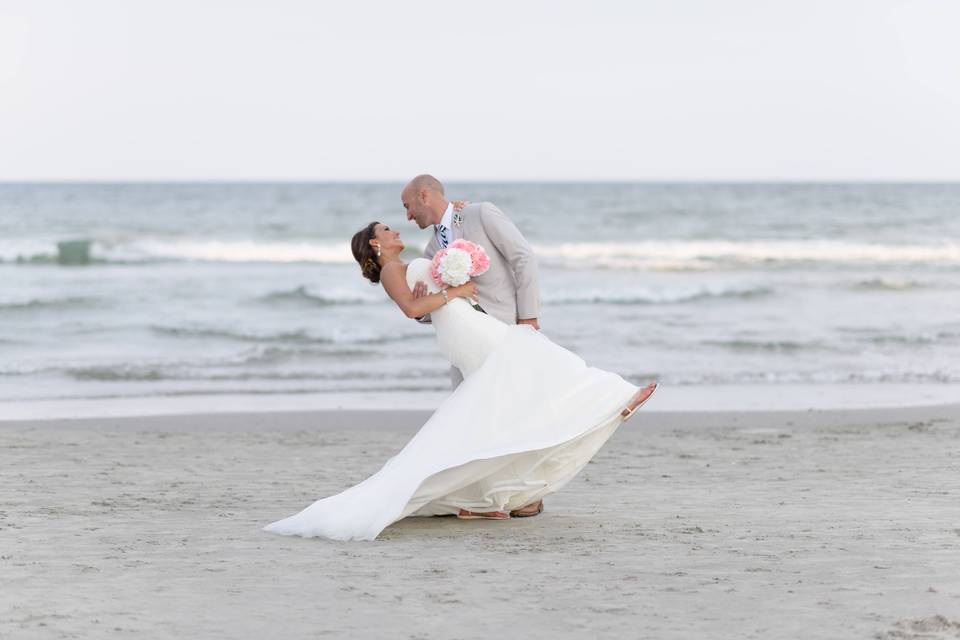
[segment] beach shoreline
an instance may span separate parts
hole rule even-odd
[[[59,428],[104,429],[123,431],[235,431],[244,432],[297,431],[352,429],[382,429],[415,432],[433,413],[433,409],[360,409],[355,408],[299,411],[227,411],[131,416],[94,416],[71,418],[21,419],[0,420],[0,430]],[[746,427],[779,426],[810,428],[841,423],[879,426],[890,423],[947,419],[960,419],[960,403],[891,407],[734,411],[730,410],[668,411],[646,409],[643,415],[644,429],[662,430],[704,428],[728,426]]]
[[[431,412],[452,393],[448,388],[441,391],[395,393],[385,392],[269,394],[203,394],[57,398],[34,398],[27,396],[14,401],[0,401],[0,423],[10,421],[193,415],[287,413],[320,413],[365,411],[374,408],[382,412]],[[898,410],[903,407],[923,407],[947,405],[960,402],[960,384],[881,384],[763,384],[741,385],[679,385],[663,384],[650,408],[656,412],[687,414],[693,408],[702,413],[762,413],[771,411]],[[637,380],[639,385],[651,380]]]

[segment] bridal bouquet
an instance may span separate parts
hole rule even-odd
[[[431,263],[430,275],[436,284],[442,287],[449,286],[458,286],[466,283],[473,277],[481,275],[487,271],[490,265],[489,258],[481,246],[466,240],[460,239],[451,243],[448,247],[437,252]],[[473,308],[483,311],[481,307],[475,303]]]

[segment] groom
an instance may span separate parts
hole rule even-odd
[[[408,220],[414,221],[422,230],[433,224],[434,233],[424,252],[424,257],[430,259],[441,249],[458,239],[465,239],[484,247],[490,259],[490,270],[475,278],[480,305],[486,312],[508,324],[528,324],[539,330],[538,320],[540,308],[537,262],[532,248],[511,220],[494,205],[488,202],[469,204],[459,211],[445,198],[443,185],[433,176],[423,174],[412,179],[401,192],[401,198]],[[454,367],[450,370],[454,389],[463,381],[461,372]],[[418,281],[413,292],[416,298],[427,294],[426,284]],[[428,321],[426,315],[421,321]]]
[[[401,192],[401,198],[408,220],[415,221],[422,230],[433,225],[434,233],[424,252],[424,257],[430,259],[441,249],[458,239],[465,239],[484,247],[490,261],[490,267],[485,273],[474,278],[480,304],[486,312],[508,324],[528,324],[539,330],[538,320],[540,307],[537,264],[532,248],[514,224],[494,205],[488,202],[469,204],[458,211],[445,197],[443,185],[433,176],[423,174],[412,179]],[[543,500],[507,513],[502,512],[478,513],[464,512],[473,517],[502,518],[536,516],[543,511]],[[451,367],[451,378],[454,389],[463,381],[462,373],[455,367]],[[428,293],[425,283],[417,282],[412,295],[419,298]],[[428,322],[427,316],[417,320]]]

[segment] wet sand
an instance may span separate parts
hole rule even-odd
[[[583,638],[960,638],[960,405],[894,410],[720,413],[642,413],[624,425],[578,478],[548,500],[542,516],[499,522],[430,518],[407,519],[390,527],[375,542],[337,542],[270,535],[259,528],[363,479],[400,448],[424,419],[424,412],[324,412],[0,422],[0,638],[190,637],[203,638],[463,638],[518,637]]]

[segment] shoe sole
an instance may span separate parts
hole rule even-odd
[[[624,416],[622,412],[619,414],[623,421],[627,420],[639,409],[647,402],[649,401],[660,387],[660,383],[656,382],[654,387],[650,394],[635,407],[631,410]]]

